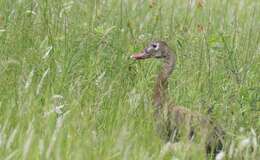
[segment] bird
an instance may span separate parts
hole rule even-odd
[[[143,60],[151,58],[158,59],[162,59],[163,63],[160,73],[158,74],[154,89],[153,97],[154,115],[155,123],[155,127],[160,137],[166,142],[176,142],[181,140],[196,141],[193,139],[198,139],[205,147],[205,151],[207,159],[214,157],[223,149],[224,139],[224,132],[222,128],[217,124],[207,115],[194,111],[182,106],[178,106],[171,102],[168,102],[166,96],[166,91],[168,87],[168,80],[174,69],[176,64],[176,55],[168,45],[165,41],[157,40],[149,43],[148,46],[139,52],[132,55],[131,58],[134,60]]]

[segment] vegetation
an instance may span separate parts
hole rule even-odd
[[[116,160],[127,159],[131,160],[162,159],[168,160],[203,159],[205,150],[198,144],[185,142],[176,144],[170,148],[161,141],[154,129],[153,107],[151,101],[152,90],[160,62],[150,60],[140,63],[130,59],[131,54],[142,49],[151,39],[163,39],[177,52],[177,65],[169,83],[169,92],[171,100],[192,110],[207,114],[224,128],[226,132],[225,159],[256,159],[260,157],[260,71],[260,1],[254,0],[226,0],[216,1],[189,0],[159,1],[119,0],[57,0],[53,1],[47,0],[0,0],[0,144],[0,159],[10,160],[15,159],[89,159]]]

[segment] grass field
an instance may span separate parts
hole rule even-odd
[[[207,0],[202,5],[184,0],[152,0],[148,1],[140,0],[112,0],[108,1],[100,0],[39,0],[0,0],[0,159],[6,160],[29,159],[48,159],[63,160],[67,159],[128,160],[184,160],[188,159],[197,160],[204,159],[203,147],[195,144],[181,143],[176,144],[174,149],[168,151],[164,144],[160,139],[154,129],[153,109],[151,99],[154,81],[161,62],[154,60],[150,60],[143,62],[135,62],[129,58],[132,53],[141,50],[151,39],[161,39],[167,41],[170,47],[176,51],[177,57],[177,66],[170,79],[169,88],[170,99],[177,104],[205,114],[211,108],[210,117],[224,128],[227,134],[225,149],[225,159],[260,159],[260,5],[260,0]]]

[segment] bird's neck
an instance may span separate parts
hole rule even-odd
[[[164,59],[164,63],[162,67],[161,71],[158,76],[157,79],[154,91],[154,96],[153,98],[154,102],[153,102],[155,107],[158,109],[160,109],[163,105],[166,98],[165,97],[165,93],[167,89],[168,83],[168,79],[172,72],[174,68],[176,59],[175,56],[176,55],[170,52],[172,51],[166,50],[168,54],[167,55]]]

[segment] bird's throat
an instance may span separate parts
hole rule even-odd
[[[154,94],[153,101],[154,105],[157,109],[162,107],[164,104],[166,97],[166,92],[168,85],[168,79],[172,72],[174,68],[176,59],[174,54],[169,51],[168,50],[167,55],[164,59],[164,63],[161,69],[161,71],[158,76],[157,79],[154,90]]]

